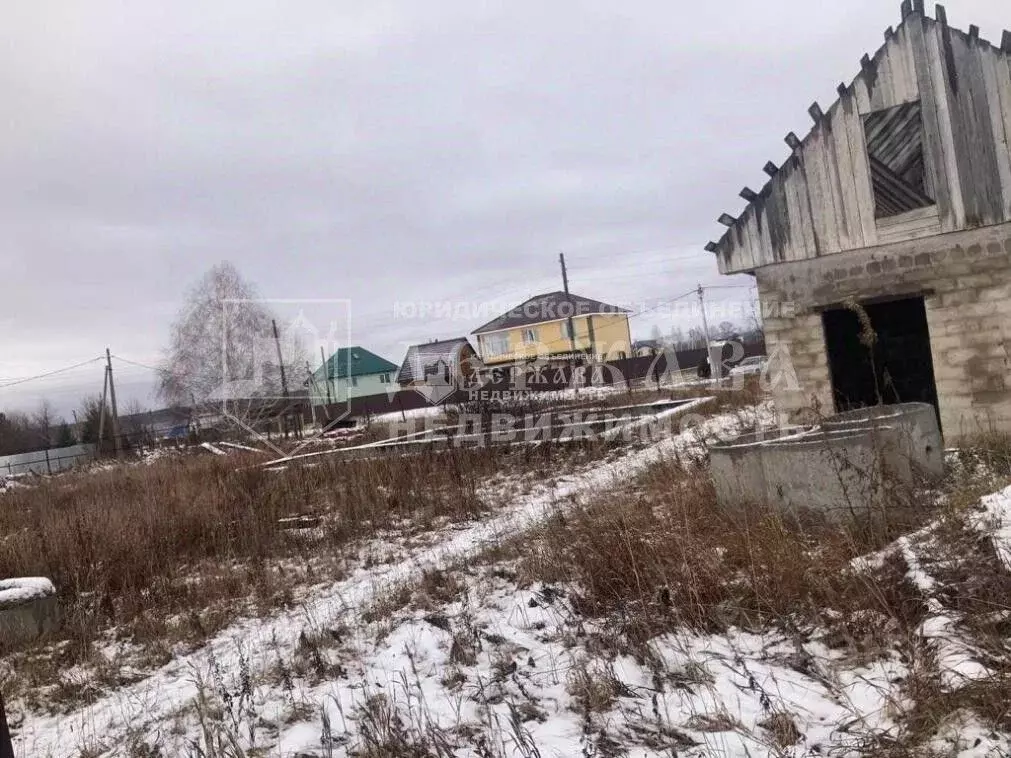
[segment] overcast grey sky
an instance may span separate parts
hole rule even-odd
[[[156,362],[185,289],[216,261],[230,259],[266,298],[351,298],[353,340],[399,363],[406,343],[467,333],[485,319],[446,322],[394,318],[394,303],[422,300],[515,301],[559,286],[557,253],[566,251],[573,291],[610,302],[642,303],[679,294],[697,283],[727,284],[702,246],[720,233],[715,217],[740,210],[739,188],[763,184],[762,164],[786,158],[783,134],[809,130],[807,107],[815,98],[827,107],[839,81],[854,78],[861,55],[879,47],[885,27],[899,22],[899,2],[779,0],[572,2],[561,0],[386,2],[228,0],[153,2],[56,1],[6,4],[0,32],[0,134],[1,383],[96,356],[106,347],[140,362]],[[996,40],[1007,21],[1003,0],[953,0],[947,4],[949,22]],[[32,402],[42,392],[100,390],[101,368],[0,392],[0,407]],[[745,299],[747,290],[724,290],[713,297]],[[645,337],[652,319],[633,321]],[[141,369],[122,380],[144,384]]]

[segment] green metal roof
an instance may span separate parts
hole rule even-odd
[[[398,370],[398,366],[383,358],[359,346],[353,346],[339,349],[327,360],[326,364],[315,371],[313,377],[318,381],[323,381],[329,378],[338,379],[384,373],[394,373]]]

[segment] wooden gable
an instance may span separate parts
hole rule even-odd
[[[839,99],[824,113],[816,103],[809,110],[815,126],[802,141],[791,133],[786,139],[793,152],[780,168],[769,162],[764,169],[771,177],[760,192],[742,191],[749,204],[738,219],[725,214],[719,220],[729,228],[719,242],[706,247],[716,253],[721,273],[749,272],[759,267],[909,239],[1011,221],[1011,153],[1007,144],[1011,131],[1011,34],[1005,31],[1000,49],[979,37],[975,26],[967,33],[948,27],[942,6],[933,20],[923,13],[921,0],[912,4],[906,1],[900,27],[886,31],[886,42],[873,57],[864,56],[858,77],[849,85],[839,85]]]

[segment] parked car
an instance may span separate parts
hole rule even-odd
[[[767,364],[767,360],[766,356],[753,356],[744,359],[736,366],[729,371],[729,376],[762,374],[765,370]]]

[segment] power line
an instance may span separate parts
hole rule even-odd
[[[113,353],[112,358],[130,365],[160,373],[162,369],[121,357]]]
[[[696,249],[700,252],[687,253],[677,257],[690,258],[698,257],[702,260],[706,260],[701,254],[705,243],[693,242],[686,244],[678,244],[655,248],[645,249],[634,251],[625,251],[621,252],[622,255],[631,256],[642,256],[665,252],[673,250],[686,250],[692,248]],[[573,254],[566,253],[571,259],[580,260],[585,260],[595,258],[601,256],[607,256],[615,254],[604,251],[599,253],[583,252],[577,252]]]
[[[96,362],[104,360],[104,356],[98,356],[98,357],[87,360],[80,363],[40,374],[11,381],[4,384],[0,384],[0,389],[6,388],[64,373],[83,367]]]
[[[679,295],[669,300],[661,302],[656,305],[628,316],[629,319],[641,316],[665,306],[673,303],[688,296],[693,295],[697,293],[697,288],[694,288],[681,295]]]

